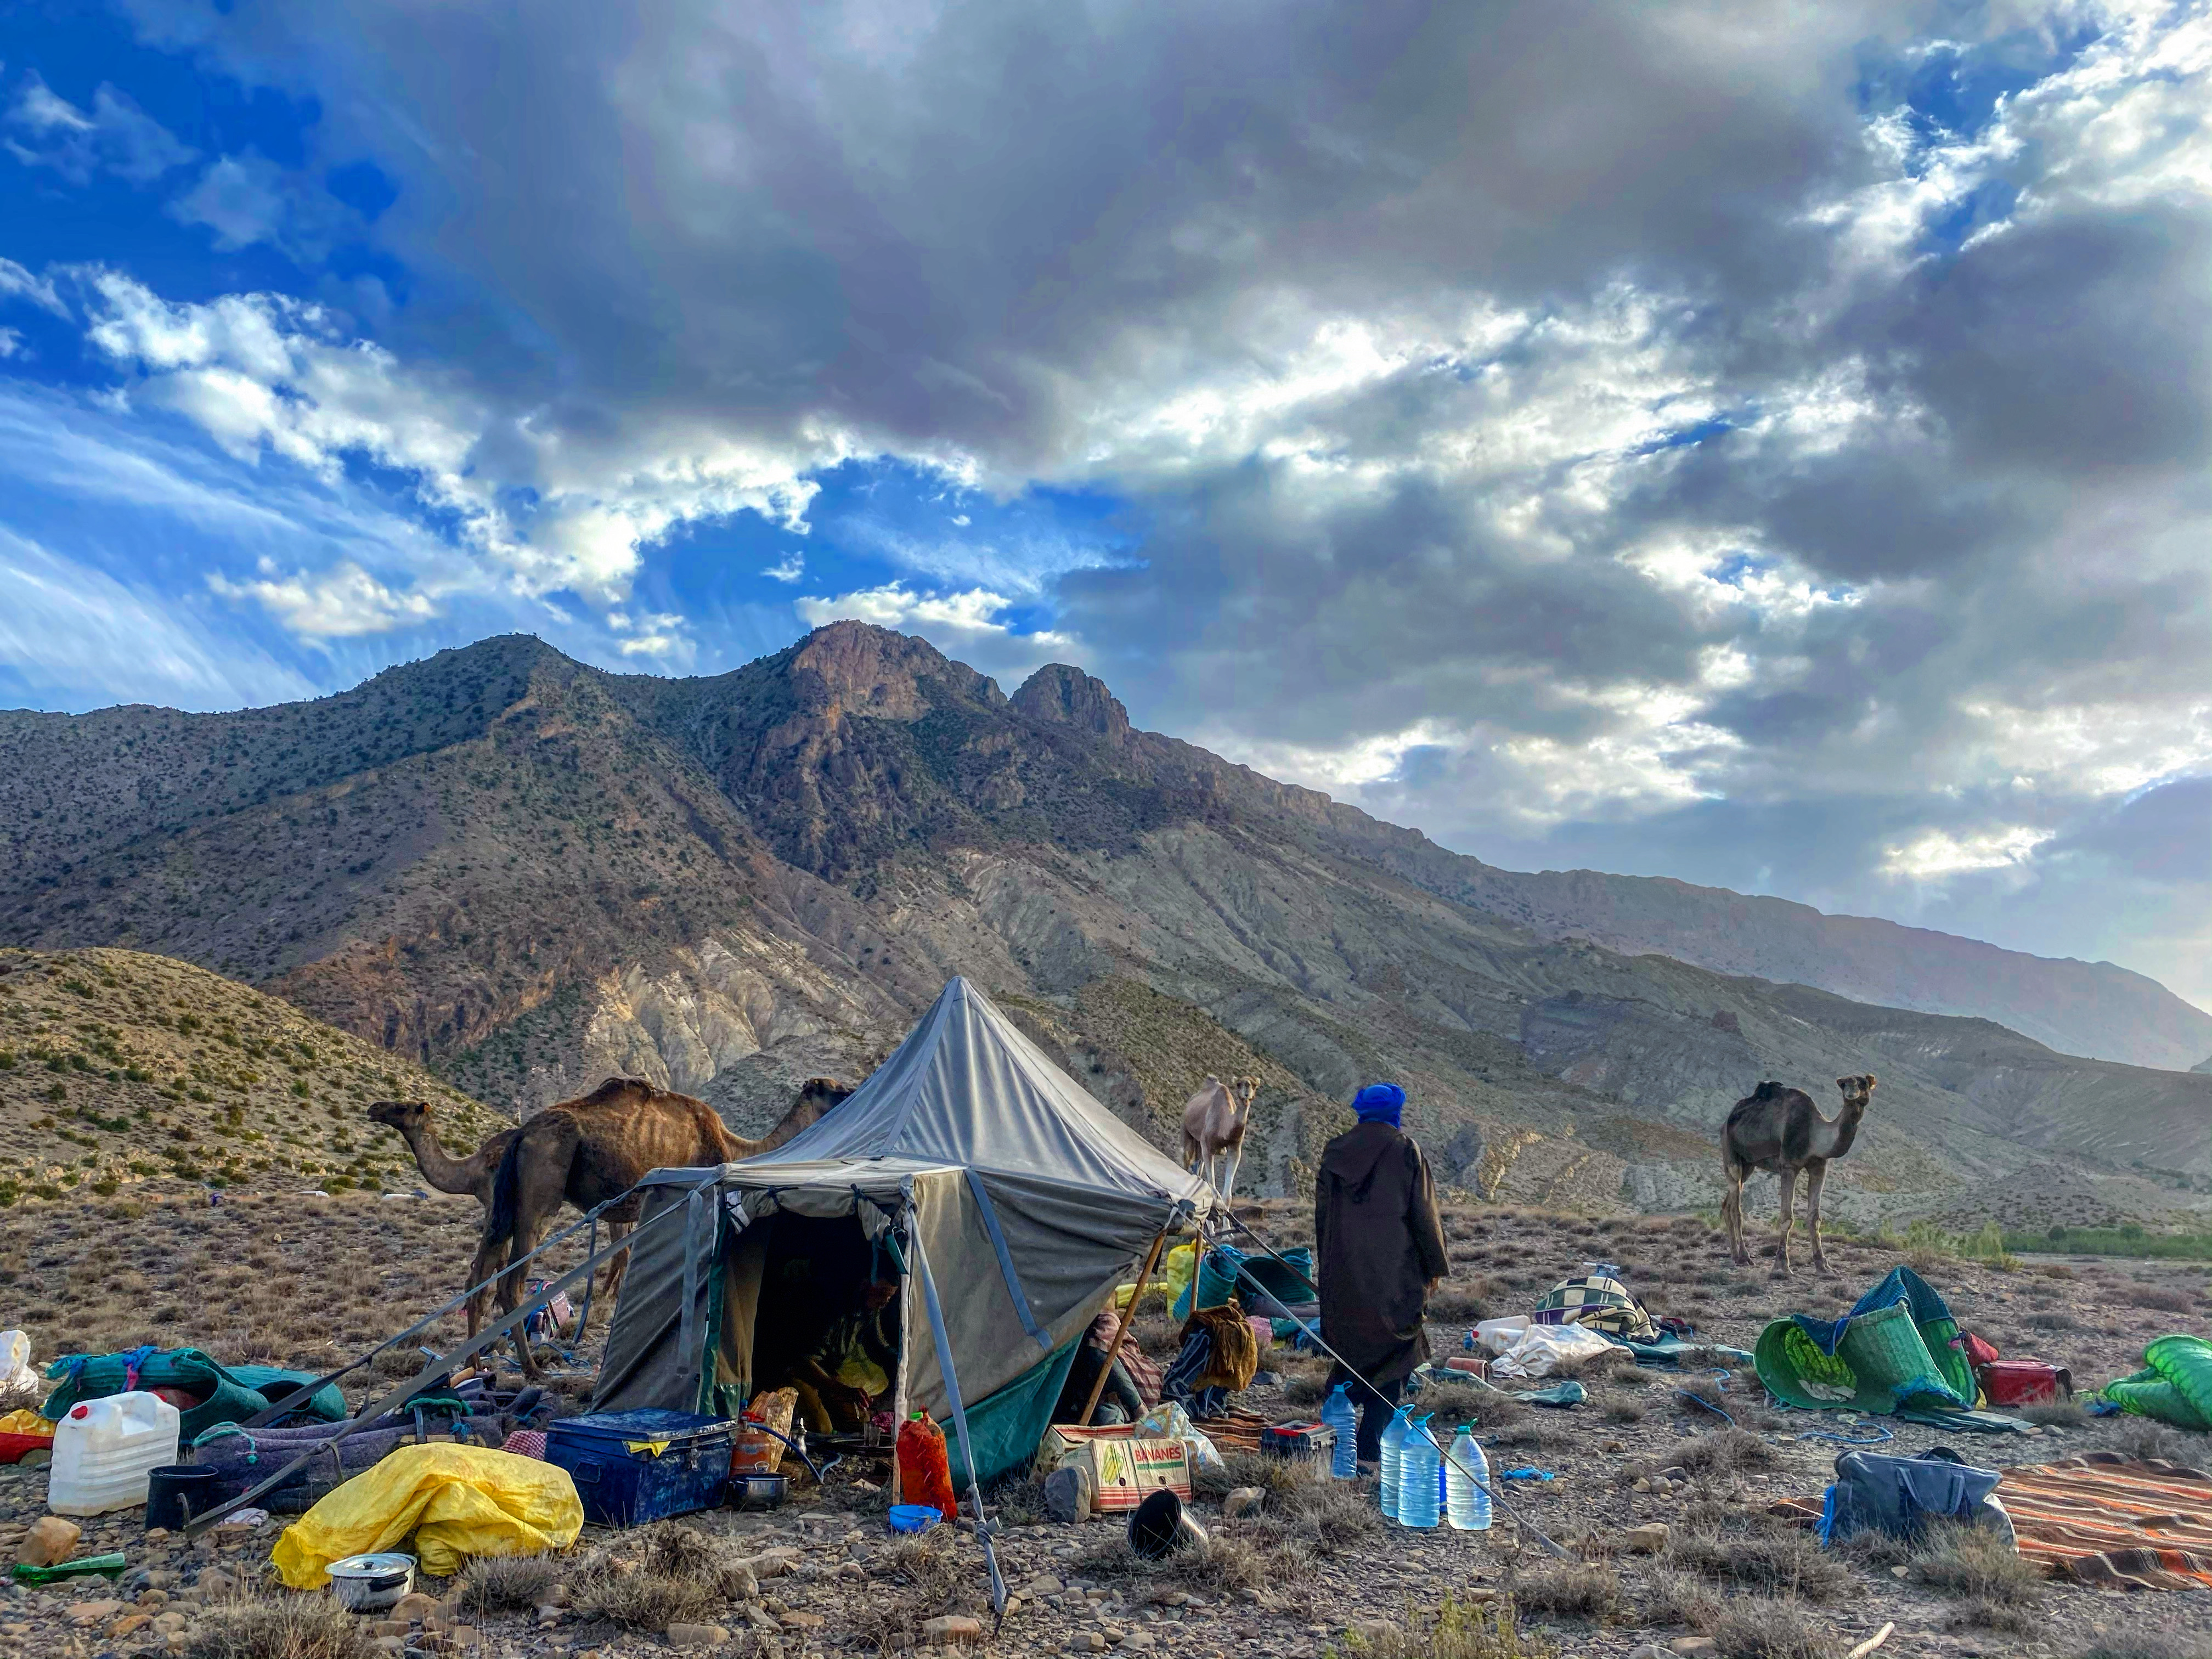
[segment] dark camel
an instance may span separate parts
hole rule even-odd
[[[585,1212],[625,1193],[655,1169],[701,1167],[735,1162],[775,1149],[811,1125],[853,1092],[831,1079],[809,1079],[782,1119],[759,1141],[732,1135],[712,1108],[696,1098],[656,1088],[643,1079],[616,1078],[586,1097],[550,1106],[520,1126],[496,1166],[489,1213],[470,1282],[479,1285],[504,1263],[519,1262],[539,1244],[563,1201]],[[611,1239],[625,1235],[638,1218],[640,1200],[634,1196],[605,1212]],[[501,1316],[513,1311],[521,1300],[522,1274],[519,1265],[501,1279],[497,1293]],[[627,1251],[610,1258],[606,1297],[617,1294]],[[526,1375],[537,1374],[526,1341],[517,1341]]]
[[[473,1152],[458,1159],[446,1153],[431,1123],[428,1103],[380,1100],[369,1104],[366,1113],[371,1121],[392,1128],[406,1142],[425,1182],[434,1189],[447,1194],[472,1196],[489,1212],[495,1167],[518,1129],[502,1129],[487,1137]]]
[[[1806,1170],[1814,1267],[1821,1273],[1829,1271],[1820,1236],[1821,1197],[1829,1164],[1850,1152],[1876,1080],[1872,1073],[1836,1079],[1844,1101],[1836,1118],[1823,1118],[1808,1094],[1772,1081],[1765,1081],[1731,1110],[1723,1132],[1722,1149],[1728,1189],[1722,1204],[1734,1261],[1746,1266],[1751,1260],[1743,1241],[1742,1188],[1753,1170],[1767,1170],[1780,1177],[1780,1224],[1776,1275],[1790,1273],[1790,1242],[1794,1222],[1794,1192],[1798,1171]]]

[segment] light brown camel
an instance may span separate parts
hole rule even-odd
[[[550,1107],[520,1125],[495,1170],[491,1204],[470,1282],[480,1283],[505,1262],[518,1262],[538,1245],[564,1200],[583,1212],[619,1196],[655,1169],[708,1166],[742,1160],[775,1148],[811,1124],[853,1092],[831,1079],[809,1079],[785,1116],[759,1141],[732,1135],[712,1108],[699,1099],[658,1088],[641,1079],[610,1079],[590,1095]],[[636,1220],[641,1201],[634,1197],[605,1211],[611,1238],[625,1234]],[[497,1286],[501,1314],[511,1313],[521,1300],[522,1274],[519,1267],[506,1273]],[[627,1262],[627,1251],[610,1258],[606,1297],[615,1297]],[[526,1374],[535,1375],[536,1366],[526,1341],[517,1341]]]
[[[1753,1170],[1766,1170],[1779,1176],[1781,1222],[1776,1272],[1778,1276],[1790,1273],[1790,1242],[1794,1222],[1794,1190],[1799,1170],[1806,1171],[1814,1267],[1818,1273],[1828,1272],[1820,1236],[1821,1198],[1829,1163],[1849,1153],[1877,1079],[1871,1073],[1836,1079],[1844,1101],[1836,1118],[1824,1118],[1804,1091],[1765,1080],[1731,1110],[1723,1134],[1723,1151],[1727,1190],[1722,1205],[1733,1258],[1741,1266],[1751,1261],[1743,1240],[1742,1188]]]
[[[1210,1074],[1187,1103],[1182,1117],[1182,1156],[1193,1174],[1201,1174],[1226,1198],[1232,1196],[1245,1132],[1258,1085],[1257,1078],[1232,1079],[1228,1085]],[[1226,1159],[1223,1179],[1216,1180],[1217,1165]]]

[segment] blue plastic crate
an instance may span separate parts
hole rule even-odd
[[[588,1522],[626,1528],[716,1506],[722,1502],[729,1474],[734,1426],[728,1419],[670,1410],[647,1408],[556,1420],[546,1431],[546,1460],[572,1474]]]

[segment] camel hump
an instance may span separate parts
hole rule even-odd
[[[1777,1099],[1783,1097],[1788,1091],[1785,1085],[1778,1081],[1766,1080],[1759,1083],[1754,1090],[1752,1098],[1763,1101]]]
[[[641,1097],[648,1097],[655,1092],[654,1086],[647,1079],[617,1076],[608,1079],[588,1094],[562,1103],[574,1106],[594,1107],[607,1105]]]

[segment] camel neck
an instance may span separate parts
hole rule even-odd
[[[425,1180],[435,1189],[453,1194],[467,1193],[473,1186],[474,1173],[463,1160],[455,1160],[447,1154],[436,1135],[427,1121],[410,1129],[401,1130]]]

